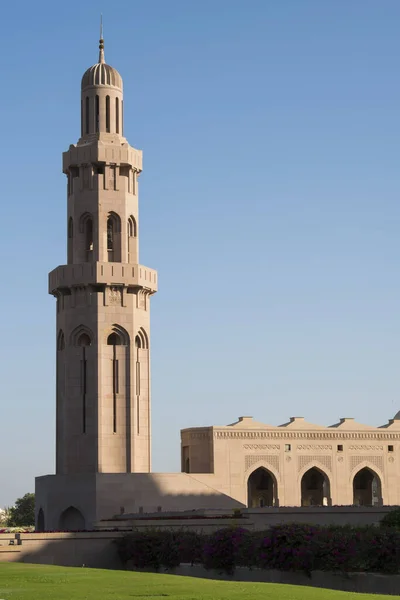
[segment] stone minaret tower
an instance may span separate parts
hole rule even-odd
[[[57,384],[56,475],[71,475],[89,473],[117,473],[150,472],[151,465],[150,454],[151,433],[150,422],[150,296],[157,290],[157,276],[155,271],[139,264],[138,178],[142,168],[142,152],[131,147],[123,135],[123,86],[120,74],[105,62],[103,35],[101,35],[99,61],[84,73],[81,86],[81,138],[63,156],[63,170],[68,180],[68,198],[67,219],[68,253],[67,264],[56,268],[49,276],[49,292],[57,298]]]

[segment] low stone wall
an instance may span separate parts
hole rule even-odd
[[[122,569],[123,567],[117,553],[116,538],[124,536],[123,532],[72,532],[70,533],[41,533],[19,534],[0,534],[0,561],[19,562],[65,566],[85,566],[93,568]]]
[[[296,522],[322,526],[337,525],[350,525],[354,526],[377,525],[387,513],[398,507],[368,507],[345,506],[341,507],[272,507],[256,509],[241,509],[241,518],[236,518],[233,511],[213,511],[209,510],[186,512],[166,512],[138,515],[122,515],[109,520],[101,521],[95,525],[98,530],[105,529],[118,528],[127,530],[132,529],[156,528],[161,529],[190,529],[200,532],[209,533],[222,528],[238,525],[251,530],[264,530],[274,525]],[[222,519],[221,515],[226,515]]]

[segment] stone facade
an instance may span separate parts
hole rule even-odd
[[[398,454],[400,450],[400,422],[397,415],[388,424],[378,428],[356,423],[353,419],[345,418],[330,427],[325,427],[308,423],[302,418],[291,418],[289,422],[277,427],[257,423],[250,417],[242,417],[230,426],[185,429],[181,433],[182,470],[188,473],[212,473],[218,490],[249,507],[265,506],[370,505],[400,505],[399,464]]]
[[[38,531],[88,529],[101,520],[125,513],[203,509],[232,509],[236,507],[400,504],[400,488],[398,484],[400,428],[398,416],[385,427],[377,428],[360,425],[348,418],[331,427],[314,426],[297,417],[281,427],[267,426],[244,416],[231,426],[186,429],[182,431],[182,473],[156,474],[151,472],[150,365],[150,298],[157,290],[157,272],[139,263],[138,181],[142,168],[142,153],[129,145],[123,134],[123,83],[118,72],[104,62],[104,42],[101,38],[99,61],[84,73],[81,88],[81,138],[63,154],[63,170],[67,178],[67,264],[56,268],[49,276],[49,292],[57,299],[56,450],[56,474],[36,478],[36,518]]]

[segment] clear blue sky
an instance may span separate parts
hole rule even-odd
[[[155,471],[180,470],[179,430],[183,427],[230,423],[243,413],[269,424],[280,424],[295,414],[315,423],[330,424],[345,415],[366,423],[383,424],[400,408],[399,361],[400,356],[399,279],[400,0],[248,0],[168,0],[104,2],[68,1],[7,2],[2,9],[1,60],[1,200],[3,213],[0,310],[2,338],[1,363],[0,507],[34,488],[34,475],[54,473],[55,367],[55,300],[47,294],[47,272],[66,261],[66,182],[61,170],[61,153],[79,138],[80,79],[85,69],[97,61],[99,12],[104,12],[106,59],[124,76],[126,134],[131,144],[144,150],[144,171],[140,180],[141,262],[159,270],[159,292],[152,300],[153,465]]]

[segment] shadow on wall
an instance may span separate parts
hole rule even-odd
[[[103,474],[95,475],[91,478],[80,477],[73,480],[66,476],[52,476],[46,479],[42,489],[39,484],[37,497],[38,501],[36,520],[36,528],[38,532],[55,531],[78,531],[93,530],[100,520],[111,519],[116,516],[124,514],[139,514],[176,511],[211,510],[225,511],[246,506],[228,495],[220,492],[201,480],[202,475],[194,476],[185,473],[165,474],[147,474],[143,473],[127,474]]]
[[[118,555],[115,540],[124,534],[116,532],[109,532],[88,533],[47,533],[20,534],[19,545],[8,546],[4,545],[0,546],[0,562],[18,562],[65,566],[83,566],[95,568],[118,569],[124,569]],[[0,544],[8,544],[9,542],[2,539],[2,534],[0,534]]]

